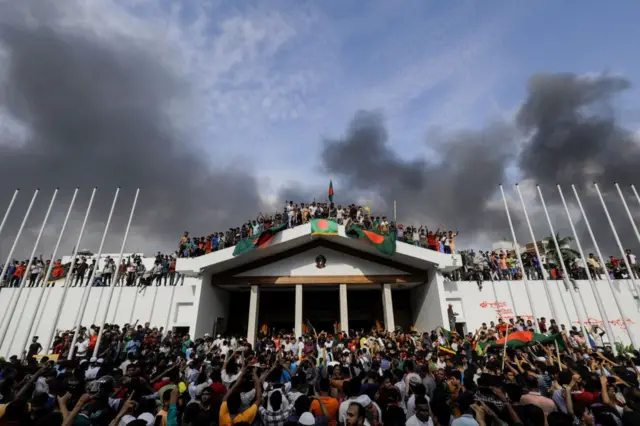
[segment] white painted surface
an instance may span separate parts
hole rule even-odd
[[[258,286],[251,286],[250,289],[249,314],[248,323],[248,332],[247,339],[249,343],[254,344],[256,340],[258,328],[259,306],[259,293],[260,291]]]
[[[427,332],[449,323],[446,317],[446,302],[444,298],[443,279],[441,274],[434,270],[430,270],[428,276],[428,282],[411,289],[412,310],[414,319],[413,323],[417,330],[421,332]]]
[[[341,331],[346,331],[347,333],[349,329],[348,318],[348,302],[347,295],[348,293],[346,284],[339,284],[339,292],[340,314],[340,323]]]
[[[241,277],[270,276],[330,276],[353,275],[361,276],[364,275],[389,275],[408,274],[406,272],[343,253],[321,247],[317,247],[296,255],[237,275]],[[322,254],[326,259],[326,263],[324,268],[318,268],[315,258]]]
[[[303,311],[303,286],[299,284],[295,286],[295,305],[294,328],[296,337],[298,338],[302,336]]]
[[[506,319],[514,316],[514,310],[520,316],[526,319],[532,319],[531,308],[528,301],[523,281],[509,281],[484,282],[482,292],[474,281],[469,282],[443,282],[442,309],[446,311],[447,304],[451,302],[461,316],[458,321],[467,323],[467,329],[472,332],[481,326],[483,322],[497,321],[500,316]],[[595,283],[602,297],[602,301],[615,335],[614,340],[631,344],[624,327],[628,327],[640,341],[640,304],[634,297],[629,280],[613,280],[613,289],[620,301],[624,313],[623,317],[618,311],[607,281],[602,280]],[[579,326],[579,319],[571,298],[562,281],[549,280],[550,293],[559,317],[555,319],[561,324]],[[579,290],[586,305],[585,310],[587,314],[586,323],[603,324],[588,281],[578,281]],[[530,281],[533,303],[539,316],[547,318],[547,324],[552,317],[551,309],[544,292],[543,281]],[[512,286],[515,309],[509,297],[507,282]],[[580,296],[576,297],[579,309],[583,310]],[[568,318],[563,306],[562,301],[567,306]],[[434,328],[432,323],[429,330]]]
[[[393,309],[393,303],[391,286],[388,284],[383,284],[382,288],[383,308],[383,312],[385,327],[386,331],[395,331],[395,323]]]
[[[43,318],[36,322],[34,335],[40,336],[41,340],[45,340],[54,326],[59,330],[68,330],[73,328],[73,323],[78,312],[84,287],[69,288],[58,325],[52,324],[51,320],[61,299],[64,288],[59,283],[56,287],[48,288],[38,313]],[[163,327],[169,314],[172,287],[147,287],[137,297],[134,321],[138,319],[141,324],[148,321],[154,326]],[[27,309],[19,325],[17,323],[18,315],[14,315],[10,324],[7,336],[16,335],[10,348],[10,339],[1,342],[0,351],[1,355],[17,354],[21,351],[19,347],[28,331],[28,319],[35,308],[38,293],[42,288],[25,288],[18,302],[17,312]],[[186,278],[183,286],[177,286],[173,305],[189,306],[186,310],[176,309],[181,314],[169,320],[169,329],[175,326],[188,327],[192,330],[196,330],[198,307],[197,289],[200,285],[200,280],[193,278]],[[109,323],[115,314],[115,323],[122,325],[129,322],[136,294],[140,289],[132,287],[116,287],[107,317]],[[88,326],[94,322],[95,312],[98,311],[98,318],[102,317],[107,306],[109,287],[93,287],[91,291],[86,310],[81,324]],[[3,288],[0,292],[0,312],[5,312],[12,295],[19,289]],[[150,318],[155,289],[158,290],[152,319]],[[120,302],[117,309],[115,302],[120,292]]]

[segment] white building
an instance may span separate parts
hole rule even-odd
[[[473,282],[449,282],[442,275],[462,266],[459,255],[448,255],[400,242],[393,256],[384,255],[368,244],[345,236],[343,226],[335,236],[312,236],[309,224],[283,231],[275,235],[268,246],[234,257],[232,247],[196,258],[178,259],[177,271],[185,276],[178,286],[122,287],[63,288],[60,282],[51,288],[26,288],[16,302],[17,289],[1,289],[0,294],[0,311],[3,317],[11,303],[18,304],[0,349],[0,355],[19,353],[24,342],[36,334],[45,345],[54,331],[72,329],[79,315],[83,291],[89,291],[88,304],[82,319],[82,325],[99,324],[107,311],[106,322],[120,324],[138,322],[171,329],[188,330],[194,337],[209,333],[229,333],[246,335],[252,342],[263,323],[270,329],[293,330],[299,336],[307,319],[319,330],[332,330],[337,322],[343,330],[369,328],[377,322],[392,331],[397,325],[406,330],[413,326],[420,331],[429,331],[441,326],[448,327],[447,305],[452,304],[457,316],[457,328],[474,332],[482,323],[515,316],[556,318],[560,324],[603,323],[589,282],[578,282],[579,292],[574,294],[578,308],[576,312],[571,295],[560,281],[549,281],[547,289],[541,281],[529,281],[531,305],[523,281],[485,282],[483,291]],[[614,332],[613,340],[629,344],[627,330],[640,340],[640,318],[638,298],[631,281],[619,280],[611,288],[605,280],[595,284]],[[59,320],[54,325],[54,314],[64,296],[64,303]],[[146,258],[145,265],[153,264],[153,258]],[[36,311],[41,293],[44,301]],[[617,308],[614,297],[619,301],[622,313]],[[6,327],[7,318],[3,318],[2,327]]]

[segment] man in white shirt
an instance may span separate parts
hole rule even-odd
[[[417,395],[415,398],[415,414],[408,418],[404,426],[433,426],[433,421],[431,418],[429,403],[425,396],[421,395]]]

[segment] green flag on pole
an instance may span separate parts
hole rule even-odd
[[[328,198],[330,203],[333,203],[334,190],[333,187],[332,180],[330,180],[330,183],[328,191]]]

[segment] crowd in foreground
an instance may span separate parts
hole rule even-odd
[[[540,321],[539,329],[552,336],[555,344],[510,344],[506,350],[497,343],[503,336],[533,331],[533,323],[520,319],[483,326],[474,333],[462,335],[442,329],[421,334],[417,332],[355,331],[348,333],[316,331],[297,339],[285,330],[275,335],[261,335],[253,346],[245,338],[180,335],[148,325],[106,325],[98,352],[93,351],[99,330],[94,326],[81,330],[72,360],[66,360],[72,338],[70,331],[57,336],[50,355],[41,356],[42,348],[35,338],[23,360],[16,356],[0,361],[0,425],[153,425],[164,426],[187,425],[352,425],[465,426],[512,425],[541,426],[580,425],[627,426],[640,424],[640,391],[638,387],[640,352],[614,355],[603,333],[593,329],[588,337],[573,328],[567,332],[564,326]]]

